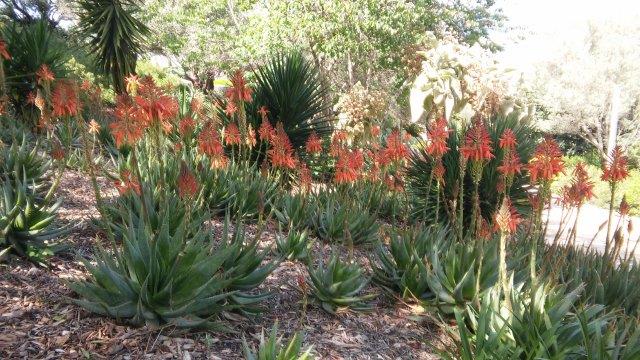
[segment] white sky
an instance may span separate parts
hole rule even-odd
[[[584,34],[589,21],[624,22],[632,21],[640,22],[640,0],[497,0],[495,5],[501,8],[508,19],[506,24],[508,30],[492,34],[493,39],[504,46],[504,50],[499,56],[505,65],[527,72],[531,69],[532,64],[551,57],[562,44],[571,41],[579,41]]]

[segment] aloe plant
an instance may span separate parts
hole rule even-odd
[[[44,265],[44,258],[64,248],[54,240],[69,231],[70,227],[55,227],[55,221],[57,217],[57,211],[61,204],[61,200],[50,206],[40,204],[36,195],[28,190],[21,182],[5,179],[3,186],[3,207],[4,211],[2,228],[4,247],[9,248],[16,254]]]
[[[378,295],[374,294],[361,294],[362,290],[369,284],[370,279],[364,276],[362,269],[357,263],[349,261],[341,261],[338,255],[334,252],[326,265],[320,259],[318,265],[315,269],[310,262],[307,268],[309,276],[311,280],[311,289],[313,294],[325,311],[334,314],[339,311],[349,309],[357,311],[371,311],[372,307],[365,303]]]
[[[378,262],[372,261],[373,274],[373,280],[388,291],[399,294],[405,299],[414,298],[423,300],[433,298],[433,294],[427,280],[429,274],[426,267],[419,264],[424,262],[429,253],[439,251],[442,244],[446,244],[447,230],[436,226],[427,228],[416,226],[402,230],[392,230],[389,235],[389,247],[379,242],[375,252]]]
[[[247,239],[244,226],[240,219],[236,222],[232,233],[230,225],[229,215],[227,215],[220,241],[219,250],[229,250],[230,254],[222,264],[221,268],[232,279],[226,289],[233,292],[228,299],[243,313],[258,313],[262,310],[257,304],[272,294],[252,291],[256,289],[271,273],[278,265],[278,261],[271,261],[265,262],[265,257],[270,253],[270,248],[259,250],[259,241],[263,231],[259,230],[251,239]]]
[[[130,215],[123,238],[123,249],[115,249],[113,253],[100,249],[93,261],[81,259],[91,275],[88,279],[69,282],[69,286],[81,297],[73,302],[92,312],[103,315],[127,320],[133,324],[156,326],[167,324],[183,327],[196,327],[223,330],[227,328],[215,320],[223,312],[231,309],[228,299],[235,292],[227,290],[236,278],[223,270],[223,264],[233,258],[235,246],[214,250],[212,233],[199,223],[199,231],[191,236],[189,229],[192,225],[188,222],[197,220],[184,218],[176,225],[171,225],[171,208],[162,212],[162,223],[159,229],[153,229],[147,221],[135,222]]]
[[[470,311],[475,306],[486,291],[492,287],[497,280],[498,261],[497,256],[497,244],[494,240],[481,249],[471,243],[452,243],[438,251],[431,252],[428,256],[428,264],[418,262],[419,266],[427,273],[426,280],[435,298],[424,301],[426,306],[435,306],[438,310],[447,315],[453,315],[456,308]],[[480,257],[479,251],[484,251],[482,272],[478,275],[479,265],[477,261]]]
[[[48,174],[51,168],[51,160],[41,155],[41,148],[39,142],[32,143],[28,140],[27,136],[23,135],[22,140],[13,142],[10,147],[2,149],[2,153],[0,156],[0,176],[5,177],[7,181],[20,181],[31,190],[41,192],[49,178]]]
[[[314,231],[319,238],[329,242],[335,242],[344,244],[363,245],[373,244],[377,240],[379,227],[376,220],[376,217],[369,213],[368,209],[361,207],[356,204],[350,204],[348,198],[340,198],[337,193],[331,193],[318,196],[316,202],[312,225]]]
[[[308,360],[313,359],[311,352],[311,347],[302,352],[302,337],[300,333],[296,333],[289,341],[286,345],[282,346],[282,337],[277,337],[278,329],[277,321],[269,332],[269,337],[265,339],[264,328],[261,332],[259,348],[255,352],[249,345],[243,336],[243,348],[246,360]]]
[[[303,260],[307,258],[312,244],[309,238],[307,230],[298,231],[291,227],[286,236],[283,235],[281,230],[276,236],[276,245],[277,253],[284,258],[290,260]]]
[[[287,193],[278,200],[274,209],[275,218],[283,225],[287,225],[293,229],[302,229],[308,225],[310,217],[311,208],[310,200],[302,194],[289,194]]]

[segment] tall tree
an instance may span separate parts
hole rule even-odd
[[[640,133],[640,68],[640,26],[636,24],[625,24],[591,23],[587,29],[582,41],[568,43],[558,57],[540,65],[536,75],[537,83],[537,93],[541,103],[549,113],[546,124],[553,132],[577,135],[593,146],[603,159],[608,153],[608,140],[613,97],[619,89],[618,123],[617,132],[619,144],[627,147],[635,144]]]

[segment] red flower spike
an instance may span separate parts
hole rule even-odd
[[[234,123],[229,123],[225,129],[224,133],[224,137],[225,145],[229,146],[232,145],[239,145],[241,142],[241,135],[239,131],[238,126]]]
[[[114,110],[116,121],[112,122],[109,126],[114,137],[117,146],[119,147],[125,144],[134,145],[137,141],[143,137],[145,129],[149,122],[147,114],[140,108],[126,95],[119,95],[116,100],[116,106]]]
[[[449,149],[447,145],[447,141],[449,137],[449,131],[447,128],[447,122],[445,118],[440,118],[432,123],[427,131],[427,135],[429,143],[427,146],[426,150],[428,154],[435,158],[439,158],[443,156]]]
[[[179,122],[178,130],[181,137],[187,137],[188,135],[192,134],[195,128],[196,124],[194,119],[188,116],[184,118]]]
[[[619,213],[623,216],[625,216],[629,214],[630,210],[630,206],[626,199],[626,196],[623,195],[619,208]]]
[[[339,184],[342,183],[348,183],[355,182],[360,177],[360,173],[364,165],[364,157],[361,150],[357,150],[349,151],[345,150],[340,153],[336,163],[334,181]]]
[[[320,138],[318,136],[315,131],[312,131],[312,132],[308,138],[305,147],[307,152],[312,154],[317,153],[321,153],[323,149],[322,148],[322,142]]]
[[[151,77],[146,77],[140,81],[140,83],[137,96],[135,96],[135,101],[141,109],[143,109],[152,123],[157,122],[165,133],[171,132],[173,126],[170,121],[178,114],[179,106],[176,99],[166,94],[162,89],[157,86]]]
[[[494,219],[497,227],[500,231],[507,233],[512,234],[516,231],[518,226],[522,220],[520,216],[514,207],[513,207],[509,198],[505,197],[500,207],[496,212]]]
[[[556,141],[551,138],[547,137],[543,142],[538,145],[534,153],[534,155],[527,166],[532,183],[539,180],[548,181],[553,180],[557,175],[564,172],[564,162],[562,159],[562,153]]]
[[[494,157],[492,153],[492,142],[488,132],[483,122],[478,120],[467,132],[464,146],[460,147],[460,151],[465,160],[470,161],[468,160],[479,162],[487,161]]]
[[[617,145],[613,150],[610,158],[608,163],[603,166],[603,171],[602,180],[612,183],[616,183],[625,180],[629,176],[628,167],[628,161],[627,157],[623,154],[622,149]]]
[[[409,150],[403,142],[399,131],[395,130],[387,137],[387,142],[386,147],[384,151],[386,159],[391,162],[397,162],[401,161],[405,159],[409,156]]]
[[[227,89],[226,96],[230,102],[234,103],[245,102],[252,102],[252,90],[247,84],[242,71],[238,70],[234,74],[231,79],[232,87]]]
[[[502,149],[515,150],[517,141],[514,132],[510,129],[506,129],[503,133],[499,140],[499,147]]]
[[[139,183],[133,176],[129,170],[123,170],[120,174],[120,179],[115,181],[115,185],[118,191],[122,195],[132,192],[138,195],[142,194],[141,193],[141,187]]]
[[[262,122],[258,131],[259,137],[261,141],[269,142],[272,137],[273,136],[274,136],[275,131],[271,125],[271,124],[266,116],[262,118]]]
[[[497,169],[503,176],[508,177],[513,176],[516,174],[521,174],[522,164],[518,155],[515,151],[507,151],[504,156],[501,164]]]
[[[177,184],[178,194],[183,199],[196,197],[199,187],[198,183],[195,177],[189,170],[184,162],[181,165],[180,174],[177,180]]]
[[[0,57],[4,58],[6,60],[11,60],[11,56],[7,49],[7,45],[5,41],[2,39],[0,39]]]
[[[77,115],[79,108],[79,99],[74,84],[68,81],[58,81],[53,91],[52,96],[53,116],[73,116]]]
[[[295,169],[297,161],[294,156],[294,151],[289,138],[285,131],[281,122],[279,122],[276,127],[275,134],[270,138],[271,148],[266,152],[272,165],[274,168]]]
[[[305,163],[300,163],[299,172],[299,174],[300,186],[303,191],[308,191],[311,189],[312,181],[312,177],[310,169],[309,169]]]
[[[55,77],[54,75],[46,64],[42,64],[38,71],[36,73],[37,83],[40,84],[47,83],[51,83],[54,79],[55,81]]]

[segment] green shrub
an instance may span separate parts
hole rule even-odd
[[[129,320],[132,324],[156,326],[167,324],[183,327],[199,327],[217,329],[225,328],[214,320],[224,311],[232,309],[227,300],[234,292],[227,290],[235,278],[223,271],[223,263],[231,259],[238,246],[232,246],[219,250],[214,250],[211,232],[205,228],[203,223],[197,223],[199,231],[191,236],[188,230],[192,225],[186,217],[176,225],[171,225],[170,208],[162,213],[162,223],[158,231],[152,228],[147,221],[139,223],[128,220],[123,239],[123,248],[112,253],[102,250],[98,251],[94,262],[82,259],[90,274],[89,279],[70,282],[69,286],[81,297],[73,302],[92,312],[116,318]]]
[[[460,310],[455,311],[458,324],[457,329],[450,329],[455,345],[444,351],[443,357],[449,359],[573,359],[586,358],[583,344],[589,344],[594,335],[604,330],[608,324],[610,317],[604,314],[602,305],[583,308],[574,308],[583,289],[581,287],[566,293],[563,287],[553,288],[545,284],[541,284],[529,289],[512,288],[509,305],[501,298],[497,287],[487,292],[478,311],[471,314],[473,327],[469,328],[464,313]]]
[[[243,347],[246,360],[302,360],[313,359],[311,352],[311,347],[302,354],[302,336],[297,332],[285,346],[282,345],[282,337],[278,338],[277,336],[278,330],[278,325],[276,321],[269,334],[269,338],[265,339],[264,333],[264,329],[261,331],[260,342],[257,352],[254,352],[249,346],[245,338],[243,336]]]
[[[356,203],[352,203],[350,198],[342,197],[338,192],[325,192],[318,195],[315,201],[315,205],[312,227],[317,236],[323,240],[330,242],[335,242],[344,244],[363,245],[373,244],[377,240],[379,227],[376,221],[376,217],[369,213],[368,209]]]
[[[340,260],[339,256],[334,252],[325,266],[321,258],[317,267],[313,268],[311,262],[308,266],[308,273],[311,280],[311,285],[312,293],[319,302],[322,308],[326,311],[333,314],[340,310],[351,309],[357,311],[368,311],[372,309],[366,302],[374,298],[377,294],[359,295],[362,291],[369,283],[370,279],[364,277],[362,269],[357,263],[349,261],[347,262]]]

